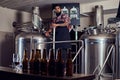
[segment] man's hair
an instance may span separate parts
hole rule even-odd
[[[58,5],[61,9],[61,5],[59,4],[53,4],[52,9],[55,9]]]

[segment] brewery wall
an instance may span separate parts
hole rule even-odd
[[[13,21],[21,22],[25,22],[31,20],[30,17],[31,16],[30,13],[25,12],[21,12],[19,11],[6,8],[0,7],[0,66],[3,65],[1,66],[6,66],[10,65],[12,60],[11,57],[12,59],[12,54],[14,51],[14,44],[15,46],[14,41],[15,43],[14,38],[15,38],[14,35],[14,29],[12,25]]]
[[[80,13],[83,14],[87,14],[86,18],[85,16],[83,16],[85,17],[81,16],[80,23],[81,27],[78,29],[82,30],[85,26],[86,27],[89,25],[93,25],[94,23],[94,17],[95,17],[93,13],[92,13],[94,9],[95,5],[103,5],[104,15],[104,25],[107,25],[108,24],[108,20],[109,18],[113,18],[116,17],[117,13],[118,6],[119,4],[119,0],[107,0],[103,1],[90,3],[80,4]]]
[[[31,20],[30,17],[31,16],[30,13],[21,11],[19,11],[11,9],[0,7],[0,31],[7,32],[13,32],[14,30],[13,26],[12,25],[13,21],[16,21],[21,23],[24,22]]]
[[[90,25],[94,25],[94,17],[95,17],[93,13],[93,8],[94,10],[95,5],[103,5],[104,13],[104,25],[107,25],[107,21],[109,18],[116,17],[118,5],[119,5],[119,0],[106,0],[102,1],[90,3],[86,3],[82,4],[80,2],[80,15],[81,13],[80,20],[80,25],[82,26],[77,29],[81,30],[85,27],[88,27]],[[44,7],[40,9],[41,12],[40,13],[42,18],[46,19],[47,18],[51,18],[52,13],[51,12],[52,9],[50,8],[53,7],[49,5],[46,7]]]
[[[80,7],[82,15],[83,13],[92,12],[92,8],[96,5],[103,5],[105,11],[106,10],[113,10],[117,8],[118,8],[119,2],[119,0],[106,0],[102,1],[102,0],[98,2],[87,3],[81,4],[81,9]]]
[[[15,38],[14,33],[14,29],[12,25],[13,21],[16,21],[20,23],[31,21],[31,14],[30,12],[26,12],[10,9],[2,7],[0,7],[0,67],[1,65],[4,66],[8,66],[6,65],[11,64],[11,60],[12,54],[14,51],[14,47],[15,43],[14,38]],[[90,26],[88,25],[93,25],[94,23],[94,15],[91,15],[94,13],[91,13],[93,8],[96,6],[94,5],[103,5],[103,7],[105,10],[106,11],[104,15],[104,23],[106,26],[108,18],[112,17],[116,17],[116,14],[118,6],[118,1],[120,0],[107,0],[105,1],[96,2],[92,3],[80,4],[80,13],[83,14],[87,14],[86,16],[84,15],[85,16],[82,15],[80,19],[80,23],[81,27],[77,28],[79,29],[79,31],[86,27]],[[52,10],[50,5],[47,6],[43,8],[40,8],[40,14],[43,19],[50,19],[52,14],[51,10]],[[7,59],[6,57],[7,55]]]
[[[90,25],[94,25],[94,20],[93,16],[90,16],[86,17],[81,17],[80,19],[80,23],[81,27],[79,27],[79,30],[83,30],[84,28],[89,26]],[[108,20],[109,18],[113,18],[116,17],[117,13],[118,12],[113,12],[115,13],[104,14],[104,25],[106,26],[108,24]]]

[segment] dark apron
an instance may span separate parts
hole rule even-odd
[[[55,38],[56,41],[65,41],[70,40],[70,34],[68,29],[67,26],[65,26],[59,27],[59,25],[56,29]],[[55,47],[56,45],[56,49],[61,48],[61,49],[65,49],[70,48],[70,43],[66,42],[68,43],[56,43]],[[58,21],[60,22],[56,22],[60,24],[61,23],[65,23],[62,21]]]

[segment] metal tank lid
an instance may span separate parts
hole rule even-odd
[[[103,44],[114,43],[115,41],[115,35],[113,34],[100,34],[96,35],[84,36],[87,37],[82,40],[86,40],[84,41],[90,44]]]
[[[108,39],[116,37],[115,36],[115,34],[111,34],[103,33],[101,34],[96,35],[86,36],[90,39]]]

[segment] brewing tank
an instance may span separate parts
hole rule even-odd
[[[116,57],[115,62],[116,60],[115,66],[116,70],[115,71],[115,75],[114,76],[116,80],[119,79],[120,79],[120,21],[116,23],[118,28],[117,27],[116,38]]]
[[[108,54],[108,52],[112,44],[115,44],[115,35],[113,34],[101,33],[97,32],[96,34],[96,30],[92,30],[95,31],[95,34],[89,34],[87,33],[82,35],[81,38],[84,42],[84,49],[85,53],[83,54],[82,55],[82,73],[89,74],[98,74],[103,65],[104,62]],[[111,59],[110,58],[112,57],[110,57],[106,64],[104,69],[103,69],[102,73],[112,73]]]
[[[34,7],[33,8],[32,23],[31,22],[27,23],[23,23],[23,24],[16,23],[16,27],[15,27],[17,31],[18,32],[20,33],[16,36],[15,41],[15,54],[16,52],[19,56],[20,62],[21,63],[23,59],[23,55],[26,48],[27,52],[27,55],[29,56],[27,56],[29,59],[32,52],[32,50],[33,48],[36,52],[36,49],[41,49],[42,52],[45,47],[46,49],[46,44],[43,42],[47,42],[47,40],[45,36],[43,34],[45,33],[43,33],[44,31],[42,29],[43,25],[42,27],[42,20],[39,13],[40,11],[39,12],[39,7],[36,6]]]
[[[20,61],[21,62],[23,58],[24,50],[26,49],[28,54],[28,58],[30,58],[30,54],[32,51],[32,49],[36,50],[34,49],[39,49],[44,50],[42,49],[46,48],[46,44],[42,44],[45,42],[46,42],[46,37],[45,37],[38,32],[22,32],[16,36],[15,43],[16,49],[15,50],[17,51],[15,51],[18,55],[19,53]]]

